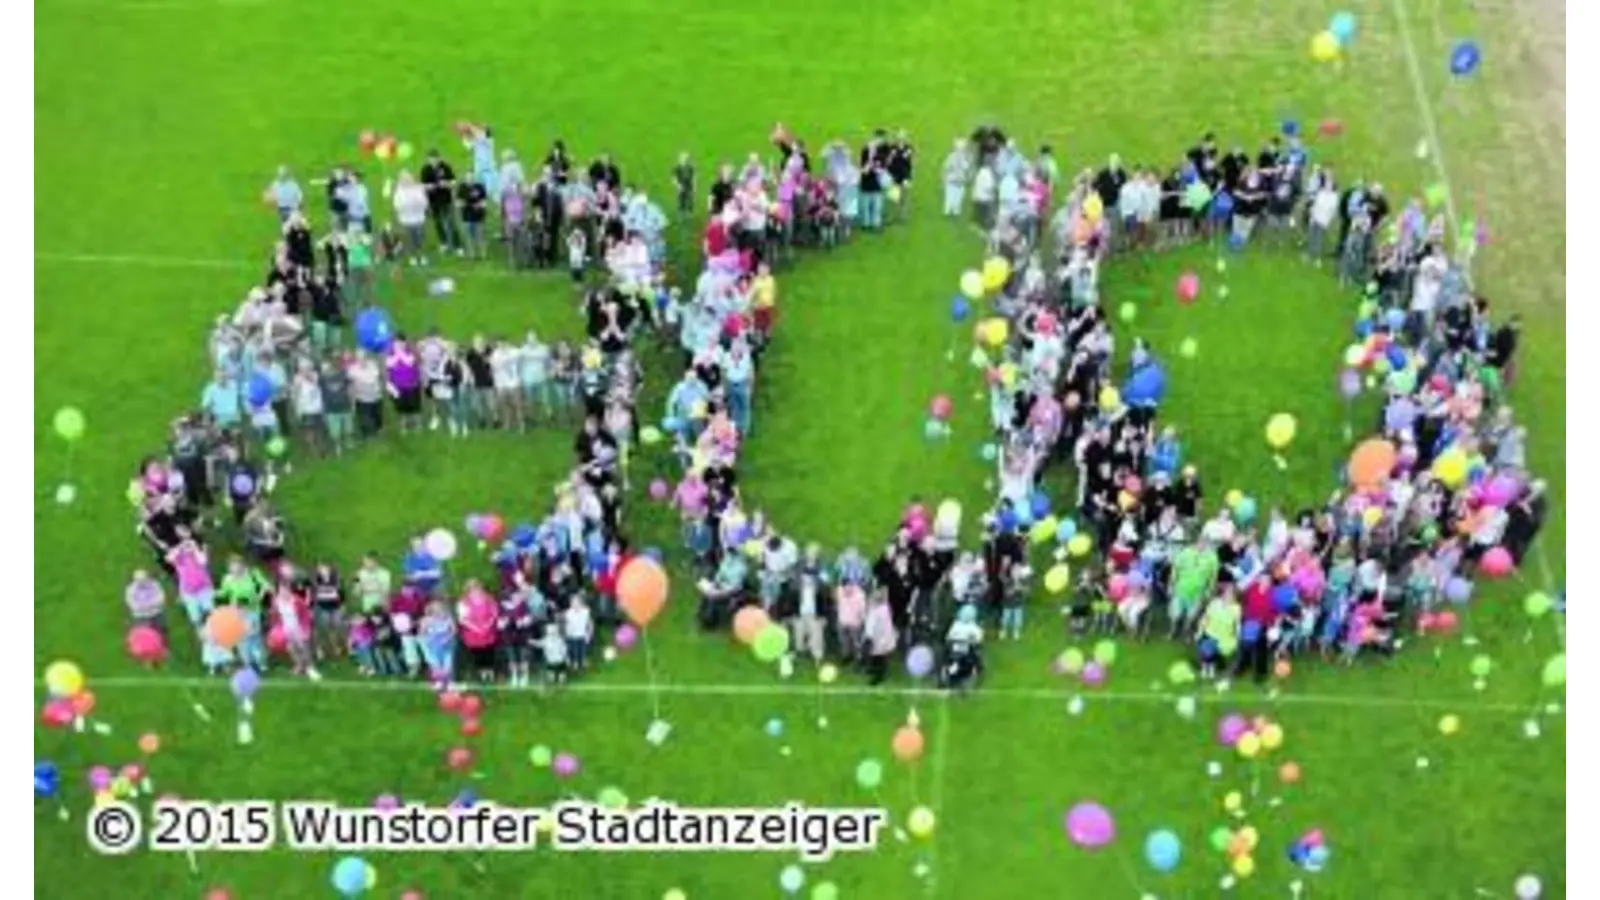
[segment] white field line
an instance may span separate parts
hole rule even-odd
[[[941,695],[938,714],[939,718],[934,739],[933,757],[929,767],[932,780],[927,806],[934,813],[936,826],[943,816],[942,799],[949,755],[949,744],[951,736],[949,703],[951,695],[947,692]],[[928,837],[927,846],[929,872],[927,876],[927,897],[938,897],[941,892],[940,874],[937,863],[937,846],[940,829],[936,827],[935,831]]]
[[[1448,173],[1434,110],[1427,93],[1427,89],[1409,21],[1409,12],[1405,0],[1390,0],[1401,39],[1403,53],[1409,73],[1425,137],[1430,147],[1430,159],[1439,180],[1446,190],[1446,212],[1452,234],[1459,234],[1459,225],[1454,192]]]
[[[265,272],[269,266],[269,261],[136,254],[88,254],[41,251],[34,254],[35,264],[95,266],[165,269],[193,269],[225,271]],[[497,268],[463,268],[432,266],[404,270],[420,275],[433,274],[446,275],[452,278],[482,278],[501,279],[534,277],[533,273],[524,273]]]
[[[1217,706],[1314,706],[1375,709],[1435,709],[1527,714],[1532,705],[1479,701],[1473,698],[1427,699],[1355,694],[1309,693],[1283,693],[1275,697],[1243,690],[1220,693],[1208,688],[1192,692],[1200,703]],[[516,688],[501,684],[463,686],[464,690],[500,694],[526,694],[530,696],[645,695],[656,689],[662,694],[689,697],[815,697],[816,687],[808,683],[766,684],[664,683],[653,687],[646,683],[578,682],[543,695],[538,689]],[[1058,688],[1014,688],[985,686],[945,702],[997,700],[1066,702],[1074,692],[1082,696],[1087,703],[1161,704],[1174,702],[1184,691],[1088,690],[1065,686]],[[420,695],[433,692],[431,686],[420,682],[377,680],[327,679],[317,682],[299,678],[271,677],[262,682],[263,690],[291,692],[412,693]],[[228,678],[140,676],[112,676],[91,680],[94,688],[158,691],[228,690]],[[823,689],[829,698],[935,698],[928,688],[838,685]],[[43,688],[43,680],[36,680],[36,688]]]

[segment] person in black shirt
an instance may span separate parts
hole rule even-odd
[[[283,237],[286,257],[295,269],[309,270],[315,266],[315,248],[312,232],[303,214],[296,212],[289,215],[283,226]]]
[[[338,287],[325,281],[321,275],[313,274],[309,280],[311,333],[313,351],[325,354],[335,352],[340,342],[340,330],[344,322],[343,299]]]
[[[711,215],[716,216],[721,214],[734,195],[733,172],[731,165],[724,164],[719,170],[717,178],[711,186],[708,199],[708,207]]]
[[[426,161],[420,171],[420,179],[425,188],[428,204],[428,213],[433,222],[442,248],[463,255],[464,251],[455,218],[454,201],[456,182],[454,171],[436,149],[429,151]]]
[[[1489,341],[1485,360],[1488,365],[1502,372],[1503,376],[1509,375],[1513,364],[1520,335],[1521,321],[1519,315],[1511,315],[1503,325],[1494,332]]]
[[[681,217],[685,219],[693,213],[693,203],[695,179],[695,170],[689,154],[683,151],[672,171],[672,179],[676,190],[677,210]]]
[[[474,173],[469,172],[458,184],[457,195],[461,208],[461,216],[465,234],[465,252],[474,258],[483,259],[487,256],[485,229],[489,199],[487,189]]]
[[[603,183],[615,191],[620,191],[622,186],[620,169],[612,160],[609,154],[601,153],[587,169],[591,184],[598,188]]]
[[[326,194],[329,212],[336,230],[343,232],[349,225],[347,204],[342,195],[343,188],[349,183],[350,179],[344,166],[336,166],[331,172],[326,184]]]
[[[492,424],[490,405],[493,388],[493,377],[489,357],[490,352],[486,339],[481,335],[477,335],[465,355],[467,382],[462,388],[468,400],[470,427],[485,427]]]
[[[571,166],[571,160],[565,148],[564,141],[558,139],[553,142],[552,147],[545,160],[545,164],[558,185],[566,185],[569,181]]]
[[[901,129],[887,146],[885,168],[896,189],[893,201],[896,207],[896,219],[903,221],[907,210],[914,171],[914,148],[905,129]]]

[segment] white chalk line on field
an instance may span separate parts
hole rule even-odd
[[[1205,685],[1193,691],[1127,691],[1080,689],[1075,685],[1058,688],[981,687],[948,700],[957,703],[986,698],[1022,701],[1066,701],[1076,693],[1088,703],[1160,704],[1174,702],[1179,696],[1192,695],[1202,704],[1221,706],[1320,706],[1337,708],[1474,710],[1492,713],[1528,713],[1534,704],[1516,704],[1463,698],[1452,700],[1323,693],[1282,693],[1274,697],[1242,690],[1220,693]],[[816,697],[817,687],[806,683],[770,684],[666,683],[655,685],[621,682],[576,682],[545,693],[536,688],[513,688],[506,684],[462,685],[464,690],[500,694],[524,694],[534,697],[555,697],[563,695],[645,695],[656,689],[660,694],[693,697]],[[433,692],[431,686],[420,682],[323,678],[320,682],[299,678],[275,677],[262,681],[263,690],[295,692],[410,693],[421,695]],[[227,690],[230,684],[227,678],[136,676],[112,676],[93,679],[91,687],[136,690]],[[937,695],[927,688],[854,685],[834,685],[822,690],[828,698],[933,698]]]
[[[1409,12],[1405,0],[1390,0],[1400,35],[1403,53],[1407,66],[1426,140],[1430,148],[1430,160],[1440,181],[1446,192],[1445,203],[1446,212],[1452,233],[1459,234],[1459,222],[1455,201],[1455,194],[1449,177],[1434,109],[1429,99],[1421,65],[1409,23]]]

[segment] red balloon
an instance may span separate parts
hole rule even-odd
[[[273,653],[283,653],[287,651],[288,645],[287,635],[281,625],[274,625],[269,629],[266,640],[267,649]]]
[[[449,768],[455,771],[464,771],[472,766],[474,758],[472,751],[465,747],[454,747],[446,754],[446,763]]]
[[[466,737],[475,737],[482,733],[482,726],[480,718],[468,717],[462,719],[461,726],[461,733]]]
[[[503,519],[497,514],[487,514],[480,520],[480,536],[482,540],[492,543],[498,541],[505,535],[505,525]]]
[[[377,144],[378,138],[374,131],[367,129],[359,133],[358,140],[358,148],[365,152],[371,152]]]
[[[947,395],[940,394],[931,399],[930,406],[930,414],[934,419],[942,421],[948,419],[953,411],[953,403]]]
[[[460,709],[461,714],[465,717],[478,717],[483,707],[483,703],[480,697],[471,694],[462,696],[461,700]]]
[[[72,713],[77,717],[86,717],[92,712],[96,704],[96,698],[93,692],[85,689],[67,699]]]
[[[49,701],[43,708],[40,717],[43,724],[49,727],[60,728],[69,725],[75,717],[70,701],[64,698],[60,698]]]
[[[131,627],[126,638],[126,647],[131,657],[140,662],[151,663],[161,660],[166,654],[167,649],[165,639],[157,629],[150,625],[141,624]]]
[[[460,710],[462,698],[459,693],[452,691],[446,691],[438,694],[438,705],[441,710],[447,712],[456,712]]]

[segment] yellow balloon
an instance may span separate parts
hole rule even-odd
[[[1001,257],[992,257],[985,261],[981,274],[982,283],[985,288],[992,291],[997,290],[1004,286],[1011,273],[1011,267],[1007,260]]]
[[[1015,387],[1019,376],[1019,370],[1016,364],[1009,362],[1005,362],[999,369],[1002,386],[1009,390]]]
[[[1247,732],[1237,740],[1236,749],[1240,756],[1247,759],[1255,758],[1262,749],[1261,738],[1253,732]]]
[[[1318,62],[1325,63],[1337,60],[1341,53],[1340,45],[1336,36],[1330,31],[1323,31],[1316,34],[1312,39],[1310,46],[1311,57]]]
[[[1267,442],[1274,450],[1281,450],[1287,447],[1294,439],[1297,429],[1297,422],[1292,415],[1285,413],[1280,413],[1271,417],[1267,424],[1265,433]]]
[[[1051,515],[1037,521],[1030,529],[1030,536],[1033,542],[1037,544],[1047,543],[1054,539],[1059,524],[1055,516]]]
[[[1432,467],[1432,471],[1436,478],[1447,487],[1455,489],[1465,482],[1468,473],[1469,463],[1466,453],[1458,448],[1452,448],[1436,459]]]
[[[1258,847],[1260,835],[1255,826],[1245,825],[1238,833],[1241,840],[1247,851],[1252,851]]]
[[[93,803],[96,808],[104,807],[116,802],[117,798],[110,790],[102,790],[95,793],[93,799]]]
[[[973,270],[969,270],[962,275],[959,282],[961,293],[971,300],[981,299],[984,293],[984,279],[980,272]]]
[[[662,900],[687,900],[687,895],[683,890],[676,888],[671,888],[663,894]]]
[[[1240,489],[1230,489],[1224,496],[1224,504],[1230,509],[1238,506],[1244,498],[1244,495]]]
[[[907,823],[907,829],[914,837],[925,838],[932,834],[936,825],[936,817],[932,810],[925,806],[918,806],[911,811]]]
[[[1104,210],[1103,201],[1097,193],[1091,193],[1084,203],[1083,210],[1085,217],[1091,222],[1097,222],[1102,218]]]
[[[1248,878],[1255,872],[1255,863],[1252,857],[1248,855],[1242,855],[1234,858],[1232,862],[1232,869],[1234,874],[1240,878]]]
[[[1098,405],[1103,410],[1115,410],[1121,406],[1121,399],[1120,392],[1113,386],[1108,385],[1100,391],[1098,398]]]
[[[1054,566],[1047,571],[1044,578],[1044,584],[1047,591],[1052,594],[1060,594],[1066,591],[1070,585],[1070,568],[1063,563]]]
[[[1266,750],[1274,750],[1282,746],[1284,735],[1282,727],[1276,723],[1269,723],[1261,730],[1260,739],[1262,748]]]
[[[1460,729],[1460,722],[1459,717],[1453,714],[1448,714],[1439,719],[1438,728],[1441,733],[1446,736],[1455,734]]]
[[[1369,528],[1374,527],[1381,521],[1383,514],[1382,510],[1377,507],[1369,507],[1363,511],[1362,520],[1365,526]]]
[[[1087,535],[1082,533],[1074,535],[1068,542],[1067,547],[1070,556],[1075,557],[1081,557],[1085,556],[1089,553],[1093,546],[1091,538]]]
[[[999,347],[1005,343],[1009,335],[1009,324],[1005,319],[996,317],[986,320],[983,327],[985,342],[992,347]]]
[[[1242,794],[1237,791],[1231,791],[1223,798],[1223,806],[1226,811],[1231,813],[1237,811],[1242,807],[1243,801]]]
[[[81,692],[84,685],[84,676],[80,668],[74,663],[62,660],[53,662],[47,666],[44,676],[46,687],[50,694],[56,697],[71,697]]]
[[[839,672],[836,665],[829,663],[822,666],[818,672],[818,679],[823,684],[832,684],[837,680]]]

